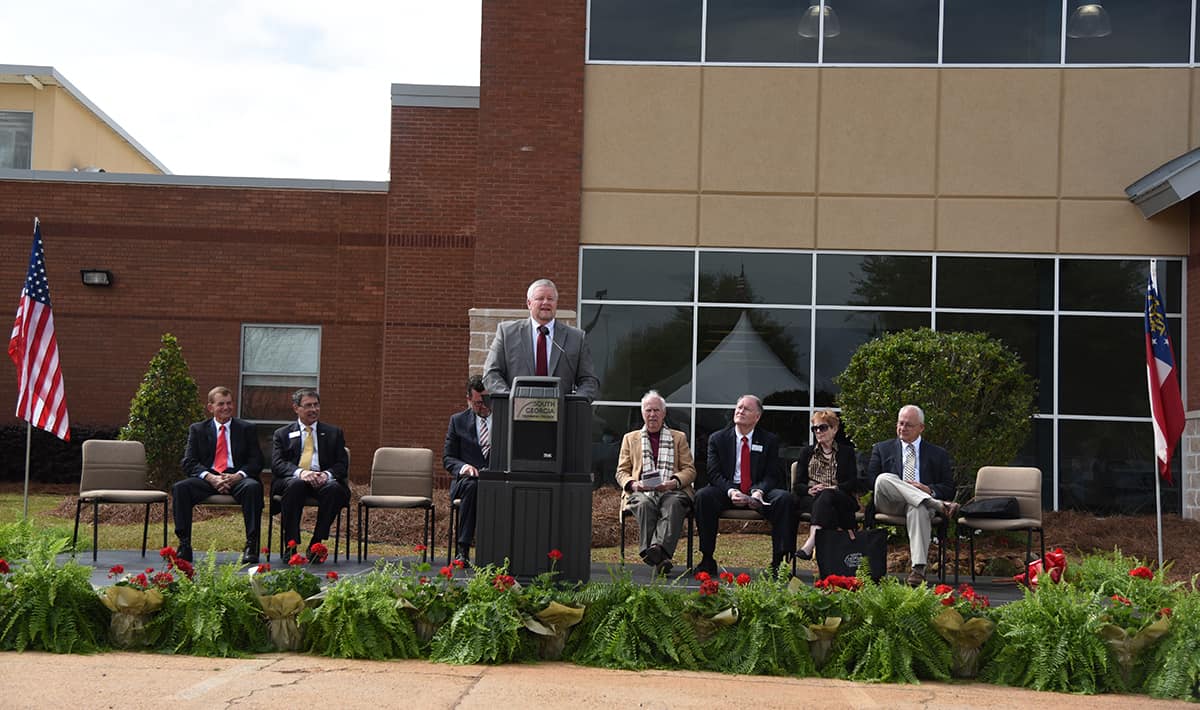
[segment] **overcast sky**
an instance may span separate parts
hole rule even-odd
[[[0,64],[52,66],[174,174],[361,180],[387,180],[390,121],[391,83],[479,85],[480,0],[343,0],[319,2],[312,0],[153,0],[43,0],[9,3],[4,12],[4,37],[0,44]]]

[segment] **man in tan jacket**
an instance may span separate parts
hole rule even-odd
[[[631,506],[638,521],[642,559],[660,574],[668,574],[673,566],[673,557],[682,529],[683,521],[694,495],[695,468],[693,458],[684,433],[664,427],[666,402],[658,392],[651,390],[641,398],[641,410],[645,425],[623,437],[615,479],[623,492],[623,506]]]

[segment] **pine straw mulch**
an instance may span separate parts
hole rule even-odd
[[[1047,549],[1061,547],[1070,554],[1104,553],[1117,549],[1127,555],[1150,561],[1157,561],[1157,536],[1154,516],[1099,516],[1085,512],[1063,511],[1044,513]],[[1193,544],[1200,536],[1200,521],[1182,519],[1177,515],[1165,515],[1163,519],[1164,557],[1171,565],[1169,577],[1174,580],[1188,580],[1200,571],[1200,545]],[[1019,571],[1025,548],[1025,534],[1016,533],[1008,535],[988,534],[977,538],[977,574],[1007,576]],[[415,544],[421,537],[423,516],[417,512],[376,512],[371,521],[372,543]],[[592,547],[616,547],[619,541],[618,509],[620,498],[618,490],[605,487],[593,492]],[[448,538],[449,520],[449,501],[447,489],[434,490],[434,502],[437,513],[435,544],[443,550]],[[133,524],[142,522],[142,510],[139,506],[110,505],[101,507],[101,523]],[[77,495],[75,487],[38,485],[37,492],[65,495],[52,515],[74,520]],[[889,541],[889,568],[896,572],[906,569],[908,561],[907,542],[893,535]],[[765,533],[769,530],[764,523],[724,522],[722,534]],[[200,506],[195,511],[195,521],[223,515],[238,515],[237,511],[226,508]],[[352,517],[358,497],[368,492],[367,484],[353,484]],[[637,525],[629,521],[626,541],[631,547],[636,545]],[[303,525],[309,529],[315,520],[315,509],[306,509]],[[966,543],[964,539],[960,572],[968,574]],[[152,522],[161,520],[161,505],[151,509]],[[81,519],[90,524],[92,511],[86,506]],[[1036,534],[1033,543],[1034,557],[1039,553]],[[953,559],[952,541],[946,553]]]

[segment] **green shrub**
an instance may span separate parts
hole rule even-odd
[[[483,663],[496,664],[536,658],[537,644],[531,636],[524,632],[525,620],[522,613],[520,593],[515,587],[515,580],[506,573],[506,569],[489,566],[478,569],[467,585],[467,600],[434,635],[430,651],[430,660],[458,664],[472,664]]]
[[[809,648],[806,631],[809,620],[799,596],[778,580],[767,575],[763,575],[733,589],[739,615],[738,622],[722,629],[705,646],[706,668],[716,671],[758,675],[817,676]]]
[[[197,565],[193,579],[179,574],[171,588],[165,591],[163,608],[148,626],[148,634],[159,639],[159,647],[168,652],[201,656],[226,657],[241,657],[271,649],[267,636],[266,622],[246,574],[234,563],[217,566],[215,554],[210,551],[203,565]]]
[[[1170,618],[1171,630],[1160,643],[1146,665],[1151,669],[1144,685],[1146,692],[1155,697],[1200,701],[1200,595],[1196,588],[1196,578],[1192,579],[1192,587],[1189,591],[1177,593],[1173,604]]]
[[[10,561],[11,573],[0,578],[0,649],[21,651],[30,649],[61,653],[91,653],[105,649],[110,615],[90,583],[91,568],[71,562],[61,566],[56,563],[56,556],[65,550],[69,541],[65,537],[32,532],[20,544],[27,556],[23,562]]]
[[[861,577],[863,584],[856,592],[840,593],[846,619],[837,637],[837,651],[829,673],[857,681],[915,683],[920,678],[949,680],[950,650],[931,622],[943,609],[939,598],[927,587],[910,588],[889,577],[876,584]]]
[[[384,659],[420,657],[420,645],[410,619],[397,603],[396,589],[399,582],[400,568],[381,561],[367,576],[343,579],[327,588],[321,605],[307,610],[301,615],[301,624],[304,630],[306,647],[310,652],[330,657],[380,660]]]

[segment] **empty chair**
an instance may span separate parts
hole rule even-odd
[[[957,582],[957,563],[959,555],[959,539],[965,532],[969,537],[970,561],[972,583],[975,583],[974,539],[976,532],[1013,531],[1025,530],[1027,535],[1026,565],[1031,559],[1032,535],[1034,531],[1039,532],[1041,559],[1045,558],[1044,530],[1042,526],[1042,473],[1040,469],[1032,467],[985,466],[978,471],[974,495],[974,499],[1013,497],[1017,499],[1019,506],[1019,518],[975,518],[963,516],[958,519],[959,533],[955,547],[956,577]]]
[[[422,543],[426,549],[422,556],[424,560],[432,556],[435,509],[433,505],[433,453],[430,449],[413,448],[382,447],[376,450],[371,472],[370,493],[359,500],[357,511],[358,523],[358,561],[365,559],[368,551],[370,510],[374,508],[393,509],[420,509],[424,511],[424,525]]]
[[[142,552],[143,558],[146,552],[150,505],[161,502],[163,506],[163,547],[167,541],[167,514],[168,494],[163,491],[148,489],[146,479],[147,473],[145,449],[142,443],[137,441],[89,440],[82,444],[82,469],[72,545],[73,550],[77,542],[79,524],[83,503],[91,502],[93,510],[93,561],[97,560],[98,536],[98,513],[100,504],[136,504],[145,506]]]

